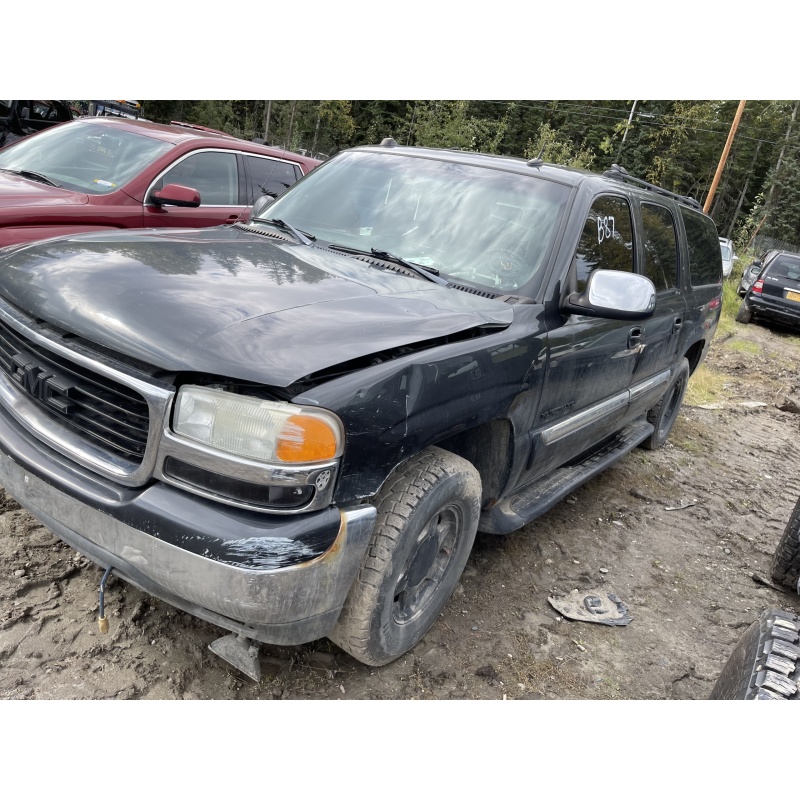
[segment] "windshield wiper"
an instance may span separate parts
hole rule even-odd
[[[305,234],[297,229],[292,225],[280,219],[274,218],[266,221],[283,230],[290,231],[303,245],[311,246],[316,237],[310,234]]]
[[[370,252],[376,257],[396,263],[412,271],[421,277],[425,279],[443,286],[449,286],[450,282],[439,276],[438,270],[431,269],[418,265],[392,253],[374,248]]]
[[[19,175],[23,177],[50,185],[57,188],[61,188],[60,184],[46,176],[40,173],[28,170],[2,169],[4,171]]]

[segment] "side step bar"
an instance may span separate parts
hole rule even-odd
[[[505,534],[513,532],[544,513],[581,485],[604,470],[647,438],[654,431],[654,425],[642,420],[621,430],[599,450],[595,450],[582,461],[558,469],[541,479],[520,489],[517,493],[506,497],[490,509],[482,512],[479,525],[479,531],[494,534]]]

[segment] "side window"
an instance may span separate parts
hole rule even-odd
[[[193,188],[199,191],[202,205],[238,205],[238,176],[236,154],[217,152],[201,152],[189,156],[174,166],[155,184],[154,189],[158,190],[169,184],[173,183]]]
[[[246,156],[249,168],[251,184],[248,199],[252,200],[262,194],[268,194],[276,197],[281,194],[300,177],[299,171],[295,165],[269,158],[254,156]]]
[[[586,219],[573,262],[575,273],[577,291],[583,291],[592,271],[599,268],[633,272],[633,232],[630,209],[627,200],[617,196],[603,196],[596,198]]]
[[[58,115],[56,107],[44,101],[32,101],[32,117],[40,120],[56,122],[58,121]]]
[[[645,259],[645,274],[654,284],[657,291],[675,288],[677,286],[678,262],[677,239],[674,220],[671,212],[666,207],[649,203],[642,203],[642,213]]]
[[[691,282],[694,286],[722,283],[722,261],[717,230],[711,218],[687,208],[681,207],[681,214],[686,232],[689,255],[689,263]]]

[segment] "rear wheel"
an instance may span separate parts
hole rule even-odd
[[[394,660],[416,645],[434,622],[455,588],[466,563],[476,534],[480,511],[481,485],[479,474],[471,463],[460,457],[432,446],[399,468],[388,480],[375,499],[378,513],[374,532],[358,575],[330,639],[355,658],[368,665],[381,666]]]
[[[659,403],[647,413],[647,420],[654,425],[654,432],[640,444],[644,449],[653,450],[660,448],[666,441],[677,419],[687,387],[690,374],[690,369],[688,359],[684,358],[673,377],[669,386]]]
[[[773,581],[796,591],[800,575],[800,497],[798,500],[780,541],[773,556],[771,573]]]
[[[743,324],[747,324],[751,322],[752,318],[752,311],[747,305],[745,301],[743,301],[740,306],[737,312],[735,317],[735,321]]]
[[[768,609],[744,632],[724,666],[710,694],[710,699],[727,700],[748,700],[799,699],[797,681],[800,676],[800,649],[797,645],[800,635],[800,616],[777,609]]]

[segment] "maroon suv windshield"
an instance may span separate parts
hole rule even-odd
[[[172,146],[168,143],[127,131],[109,130],[101,126],[82,123],[78,121],[55,127],[38,135],[24,139],[6,149],[0,150],[0,170],[36,173],[62,187],[95,195],[106,194],[124,185]]]

